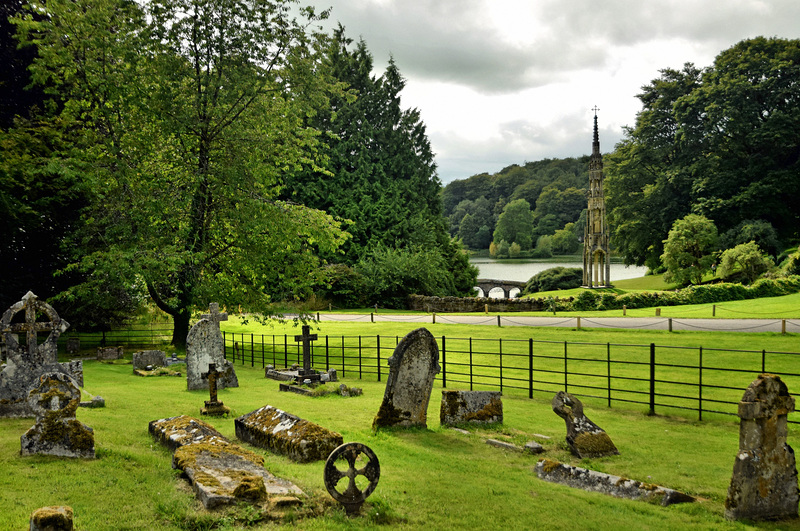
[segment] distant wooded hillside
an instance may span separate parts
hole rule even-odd
[[[450,234],[461,238],[465,246],[471,249],[488,249],[494,241],[495,254],[506,255],[525,253],[546,256],[578,251],[582,212],[586,209],[586,194],[588,186],[588,155],[580,158],[550,159],[509,166],[494,174],[483,173],[449,183],[442,192],[444,214],[449,220]]]

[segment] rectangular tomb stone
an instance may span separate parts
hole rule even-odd
[[[273,451],[279,454],[285,455],[291,459],[300,462],[308,462],[327,459],[331,452],[343,443],[342,435],[268,405],[235,419],[235,431],[238,438],[255,446]]]
[[[113,360],[122,359],[123,357],[123,349],[120,345],[116,347],[97,347],[97,361]]]
[[[443,390],[440,411],[440,425],[453,425],[465,423],[503,423],[503,415],[502,394],[497,391],[473,391]]]
[[[133,367],[134,370],[141,369],[146,370],[148,366],[154,367],[163,367],[167,366],[166,355],[162,350],[146,350],[133,353],[132,357]]]

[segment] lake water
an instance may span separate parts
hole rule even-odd
[[[471,258],[469,262],[478,267],[479,271],[478,278],[527,282],[532,276],[547,269],[555,267],[582,268],[582,259],[579,255],[574,257],[559,257],[555,259],[534,259],[514,260],[510,259],[498,260],[487,258]],[[648,269],[643,266],[625,266],[622,262],[615,263],[613,259],[610,268],[610,279],[612,283],[616,280],[644,277]]]

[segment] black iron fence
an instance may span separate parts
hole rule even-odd
[[[443,387],[493,390],[520,395],[550,397],[560,390],[566,390],[582,398],[600,399],[609,406],[622,403],[642,406],[651,414],[671,409],[695,412],[701,421],[705,413],[735,415],[744,390],[759,374],[767,372],[781,376],[791,390],[800,390],[800,353],[759,350],[737,350],[697,347],[546,341],[530,339],[524,340],[460,338],[442,336],[438,339],[441,371],[436,377]],[[336,369],[341,377],[383,379],[388,373],[387,360],[400,340],[400,336],[340,336],[324,335],[312,344],[312,364],[315,368]],[[226,357],[237,364],[263,367],[271,365],[277,368],[302,365],[302,346],[290,335],[224,334]],[[800,423],[800,417],[793,413],[790,422]]]

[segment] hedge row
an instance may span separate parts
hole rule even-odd
[[[588,290],[581,292],[574,300],[569,308],[565,307],[562,309],[579,311],[620,309],[624,306],[628,309],[710,303],[778,296],[800,292],[800,276],[795,275],[787,277],[774,279],[760,279],[749,286],[736,283],[723,283],[693,286],[673,292],[657,292],[627,293],[620,295],[611,293]]]

